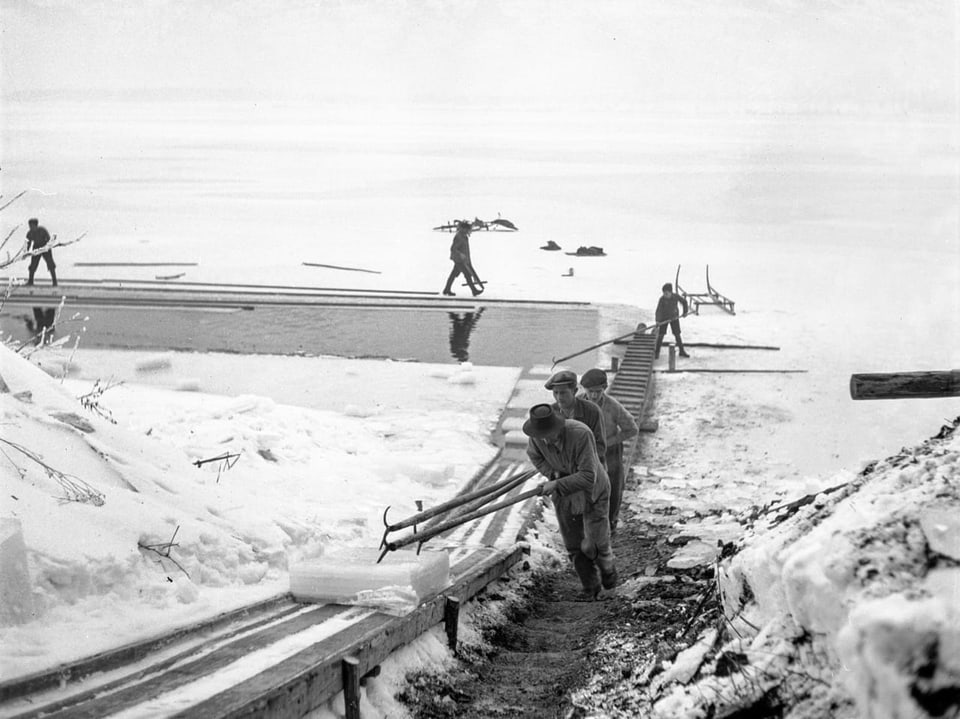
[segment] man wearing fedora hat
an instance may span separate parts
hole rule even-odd
[[[594,436],[600,462],[605,466],[606,462],[606,442],[602,415],[598,407],[589,400],[576,396],[577,384],[577,374],[567,369],[555,373],[548,379],[544,386],[553,393],[555,402],[553,406],[565,418],[580,421],[590,428]]]
[[[596,368],[585,372],[580,380],[586,399],[598,406],[603,417],[606,445],[606,467],[611,486],[611,494],[609,512],[611,534],[615,534],[618,522],[624,487],[623,448],[624,443],[637,436],[639,431],[638,424],[632,415],[618,400],[606,394],[607,378],[604,370]]]
[[[547,403],[532,406],[522,431],[528,436],[527,454],[536,469],[549,480],[542,485],[542,493],[552,495],[561,536],[582,585],[585,599],[597,599],[602,589],[612,589],[617,585],[618,577],[610,544],[609,509],[610,488],[608,476],[598,457],[593,434],[587,426],[576,420],[564,419],[556,408]]]
[[[450,258],[454,263],[442,293],[447,296],[454,296],[455,294],[452,290],[452,285],[457,276],[462,274],[470,288],[473,295],[477,296],[483,292],[483,285],[479,280],[473,267],[470,253],[469,238],[473,228],[472,222],[460,221],[457,225],[457,229],[452,242],[450,252]]]

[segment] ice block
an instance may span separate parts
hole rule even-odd
[[[0,520],[0,596],[0,625],[7,626],[26,623],[34,618],[34,607],[25,545],[19,520],[4,518]]]
[[[403,613],[416,607],[423,599],[440,591],[449,584],[449,558],[446,551],[423,551],[418,555],[413,551],[404,550],[387,553],[378,565],[377,560],[381,551],[371,547],[361,548],[347,548],[331,551],[321,558],[295,564],[290,566],[290,590],[297,601],[348,604],[369,606],[393,613]]]

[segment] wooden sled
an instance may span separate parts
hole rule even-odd
[[[680,265],[678,265],[674,286],[676,292],[687,301],[691,312],[695,314],[699,314],[699,309],[701,305],[710,305],[717,306],[732,315],[735,315],[734,306],[734,301],[718,292],[710,283],[709,269],[709,265],[706,266],[706,274],[707,292],[703,293],[694,293],[688,292],[682,288],[679,282]]]

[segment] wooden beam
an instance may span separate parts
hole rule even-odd
[[[305,266],[316,267],[348,271],[362,272],[376,274],[381,274],[381,272],[379,271],[362,268],[346,266],[340,266],[327,264],[308,262],[301,262]]]
[[[342,672],[342,679],[345,707],[345,715],[346,719],[361,719],[360,708],[360,678],[358,670],[359,660],[353,656],[348,656],[343,658],[341,662]]]
[[[780,351],[780,347],[775,346],[753,345],[746,345],[734,344],[685,342],[685,347],[700,347],[726,349],[764,350]]]
[[[853,374],[850,379],[850,393],[853,400],[920,398],[943,398],[960,396],[960,370],[946,370],[942,371],[923,371],[888,373],[875,373]]]
[[[447,596],[444,611],[444,625],[449,647],[455,654],[457,650],[458,634],[458,623],[460,606],[460,602],[459,598],[452,596]]]
[[[691,369],[655,370],[653,372],[662,373],[715,373],[719,374],[736,373],[781,374],[800,373],[806,373],[808,370],[778,369],[703,369],[693,368]]]

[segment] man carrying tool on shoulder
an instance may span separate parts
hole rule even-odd
[[[577,374],[566,369],[553,374],[545,384],[545,388],[552,391],[555,401],[553,406],[564,418],[578,420],[587,426],[593,432],[597,451],[601,463],[606,468],[606,441],[602,415],[598,406],[586,399],[576,396],[577,384]]]
[[[542,485],[542,494],[552,495],[561,536],[583,588],[583,599],[592,600],[599,598],[602,589],[611,590],[618,584],[618,576],[610,543],[609,510],[610,486],[607,474],[599,460],[593,434],[587,426],[577,420],[565,419],[548,403],[532,406],[522,431],[528,436],[527,454],[536,469],[550,480]]]
[[[479,280],[473,267],[470,253],[469,238],[473,228],[472,223],[465,221],[460,221],[457,225],[457,229],[451,245],[450,258],[454,264],[448,277],[442,295],[449,296],[456,295],[452,290],[452,285],[457,276],[462,274],[471,291],[474,296],[481,294],[484,289],[483,285]]]
[[[594,368],[584,373],[580,380],[586,398],[598,406],[602,414],[606,445],[606,466],[611,486],[609,514],[611,535],[615,534],[617,526],[624,488],[623,444],[638,435],[639,429],[635,419],[618,400],[606,394],[607,378],[605,370]]]

